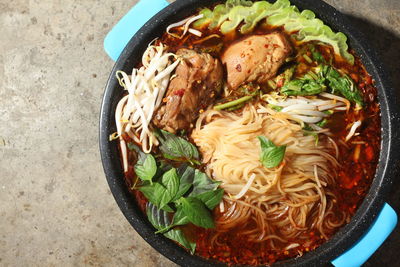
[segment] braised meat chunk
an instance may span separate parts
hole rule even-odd
[[[279,68],[292,51],[291,45],[284,34],[276,32],[265,35],[253,35],[235,43],[228,47],[222,56],[222,62],[227,66],[227,80],[228,86],[232,89],[237,89],[242,83],[251,82],[263,83],[275,76]]]
[[[159,108],[154,119],[154,124],[158,127],[173,133],[179,130],[190,128],[190,124],[194,122],[197,118],[201,109],[206,109],[210,104],[214,102],[216,96],[219,94],[222,87],[223,71],[221,63],[209,54],[205,53],[197,53],[196,51],[187,49],[179,49],[176,54],[181,58],[181,61],[176,69],[175,77],[171,81],[164,100],[165,104]]]

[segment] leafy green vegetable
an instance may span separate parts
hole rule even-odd
[[[164,211],[159,209],[155,206],[150,203],[148,203],[146,207],[146,213],[148,218],[151,223],[157,230],[161,230],[168,227],[171,223],[168,214]],[[189,249],[192,254],[194,253],[196,247],[196,243],[188,241],[181,229],[172,229],[165,233],[164,232],[164,236],[177,242],[187,249]]]
[[[217,182],[212,180],[204,173],[198,170],[195,170],[195,173],[193,183],[193,189],[189,196],[196,196],[201,194],[205,192],[212,191],[216,190],[220,184],[220,182]]]
[[[176,213],[174,215],[172,225],[175,226],[184,225],[189,223],[190,221],[186,215],[183,211],[183,209],[179,206]]]
[[[187,161],[191,163],[200,164],[198,161],[199,157],[199,153],[196,147],[192,144],[184,139],[166,131],[161,130],[155,134],[159,137],[160,144],[161,143],[160,147],[159,147],[165,158],[173,160]]]
[[[281,92],[284,94],[294,96],[306,96],[315,95],[324,92],[326,89],[326,87],[321,81],[315,80],[312,78],[304,77],[300,79],[295,79],[288,82],[281,88]]]
[[[285,83],[280,90],[284,95],[299,96],[306,96],[315,95],[324,92],[329,88],[332,94],[340,94],[350,101],[354,102],[363,107],[363,97],[351,78],[346,75],[342,75],[333,66],[322,64],[315,68],[314,72],[310,71],[302,77]]]
[[[179,188],[176,195],[172,201],[172,202],[177,200],[190,190],[189,189],[193,186],[193,182],[195,174],[195,169],[191,167],[186,165],[182,165],[182,166],[178,168],[177,172],[179,177],[180,177],[180,183]]]
[[[249,34],[261,20],[266,19],[268,24],[274,26],[283,26],[287,32],[293,33],[293,37],[302,42],[316,41],[325,43],[332,46],[336,54],[340,55],[351,64],[354,64],[354,56],[348,52],[347,38],[342,32],[334,33],[330,27],[325,25],[321,20],[316,18],[314,13],[309,10],[303,10],[301,13],[296,6],[292,6],[289,0],[278,0],[272,4],[267,1],[257,1],[253,3],[250,1],[241,1],[229,0],[224,4],[219,4],[212,10],[207,8],[200,11],[204,16],[192,25],[196,28],[201,29],[208,26],[211,29],[219,28],[222,34],[226,34],[230,33],[240,26],[239,31],[243,34]]]
[[[167,172],[163,174],[162,179],[161,181],[166,190],[163,192],[157,192],[156,190],[155,194],[160,193],[158,194],[162,194],[160,202],[158,206],[162,208],[168,204],[172,200],[173,200],[179,189],[179,187],[180,181],[175,168],[173,168]]]
[[[186,164],[182,164],[178,169],[174,168],[162,160],[156,161],[152,155],[141,152],[139,148],[135,145],[131,147],[140,154],[136,168],[141,172],[140,176],[144,178],[138,190],[142,192],[149,201],[147,207],[146,212],[149,220],[157,230],[156,233],[161,233],[168,238],[174,240],[190,250],[193,253],[195,249],[195,243],[188,241],[179,226],[192,223],[200,227],[209,228],[214,227],[214,222],[210,211],[216,207],[222,199],[224,190],[218,188],[220,183],[212,180],[204,173]],[[182,140],[175,140],[179,137],[168,135],[163,141],[168,138],[173,139],[172,145],[168,144],[166,147],[171,155],[182,148],[180,148]],[[171,152],[173,146],[178,146],[178,148]],[[196,153],[191,152],[190,157]],[[180,145],[174,145],[177,141]],[[186,152],[185,156],[189,156]]]
[[[329,66],[326,72],[326,78],[328,82],[329,87],[332,89],[332,93],[336,93],[338,92],[342,95],[347,99],[358,104],[358,105],[362,106],[364,105],[362,96],[360,92],[356,86],[355,85],[351,78],[346,75],[342,75],[336,70],[332,67]]]
[[[258,136],[261,145],[261,149],[260,160],[265,167],[268,168],[272,168],[276,167],[281,163],[284,158],[285,153],[286,149],[286,146],[277,146],[271,141],[264,136]]]
[[[202,201],[196,198],[192,197],[187,197],[189,198],[181,198],[177,201],[178,207],[181,206],[182,210],[182,211],[187,217],[189,221],[198,226],[201,227],[208,229],[209,228],[214,228],[215,226],[214,222],[210,213],[210,212]]]
[[[142,181],[150,181],[150,183],[152,183],[152,179],[155,175],[157,171],[157,165],[154,157],[150,154],[140,153],[139,158],[134,168],[137,175]]]
[[[172,223],[164,228],[158,230],[156,233],[164,233],[177,226],[184,225],[190,223],[190,221],[186,215],[184,213],[181,207],[182,206],[179,206],[172,220]]]
[[[194,197],[200,200],[206,205],[208,209],[212,210],[221,202],[224,192],[224,190],[220,188],[212,191],[209,191],[195,195]]]
[[[168,171],[164,173],[161,179],[161,183],[155,182],[150,185],[145,185],[140,187],[139,190],[145,195],[148,200],[161,209],[166,208],[169,212],[168,203],[173,200],[177,193],[179,189],[179,185],[180,181],[175,168],[173,168]]]
[[[161,208],[161,203],[164,197],[164,201],[170,194],[165,192],[167,191],[166,187],[157,182],[156,182],[151,185],[144,185],[140,187],[139,186],[139,191],[141,191],[145,196],[148,200],[148,201],[152,203],[158,207],[163,209],[168,212],[173,212],[173,211],[169,205],[165,205]],[[163,194],[167,194],[166,198]]]

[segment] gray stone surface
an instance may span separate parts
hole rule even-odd
[[[117,207],[105,181],[98,150],[98,118],[103,89],[113,63],[104,53],[102,47],[103,38],[110,29],[136,1],[60,0],[18,0],[10,1],[0,0],[0,7],[0,244],[0,266],[176,266],[145,243],[130,226]],[[328,0],[330,4],[347,14],[359,28],[371,37],[371,41],[381,54],[394,79],[395,89],[400,87],[399,70],[400,2],[396,0],[375,1],[371,0]],[[384,263],[390,266],[398,265],[396,254],[400,249],[399,231],[398,228],[385,244],[370,260],[366,265],[373,266]],[[397,182],[391,203],[399,211],[399,186]]]

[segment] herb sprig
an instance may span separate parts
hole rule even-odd
[[[264,136],[258,136],[259,142],[260,140],[261,149],[260,160],[263,165],[267,168],[273,168],[279,166],[283,160],[286,150],[286,146],[277,146],[270,140]]]
[[[161,233],[185,247],[193,253],[195,249],[196,244],[187,239],[180,229],[175,227],[191,223],[199,227],[208,228],[214,228],[215,226],[211,212],[221,201],[223,196],[224,190],[219,187],[220,183],[212,180],[204,173],[186,164],[182,164],[179,168],[175,168],[161,160],[157,160],[150,154],[146,154],[141,151],[134,145],[131,144],[127,146],[138,153],[138,159],[134,168],[138,177],[141,181],[141,184],[138,188],[149,201],[146,211],[148,217],[153,226],[157,229],[156,233]],[[195,146],[183,139],[172,134],[163,131],[162,134],[165,138],[161,146],[165,148],[159,149],[172,158],[181,160],[183,158],[192,163],[194,158],[198,158],[198,152]]]

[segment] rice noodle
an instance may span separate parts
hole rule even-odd
[[[150,128],[150,122],[156,109],[160,106],[165,93],[168,86],[171,74],[180,62],[176,55],[172,53],[166,53],[164,44],[160,43],[159,45],[149,45],[142,58],[143,67],[139,69],[133,69],[132,74],[130,77],[123,71],[117,71],[116,75],[120,84],[129,93],[121,99],[117,106],[115,117],[118,135],[120,140],[124,171],[128,171],[128,165],[126,144],[123,138],[123,134],[130,136],[135,142],[140,143],[144,152],[149,153],[152,149],[153,145],[157,145],[158,143]],[[174,63],[170,59],[175,59]]]
[[[331,211],[336,207],[334,194],[330,191],[336,180],[338,163],[335,157],[331,153],[329,137],[323,138],[316,144],[313,136],[305,136],[301,126],[293,121],[291,116],[281,112],[277,112],[259,102],[257,105],[249,104],[239,113],[220,111],[210,109],[202,113],[197,121],[191,137],[199,148],[206,166],[206,172],[214,179],[221,182],[226,194],[220,210],[221,214],[216,218],[217,230],[221,235],[233,228],[239,226],[247,230],[239,232],[249,240],[255,242],[270,241],[272,247],[287,247],[288,240],[292,238],[307,239],[309,232],[315,229],[325,238],[345,221],[337,219],[333,225],[327,218],[327,214],[336,214]],[[264,135],[276,145],[286,145],[286,151],[283,163],[274,168],[265,168],[259,160],[260,146],[257,136]],[[214,243],[219,243],[217,234]]]

